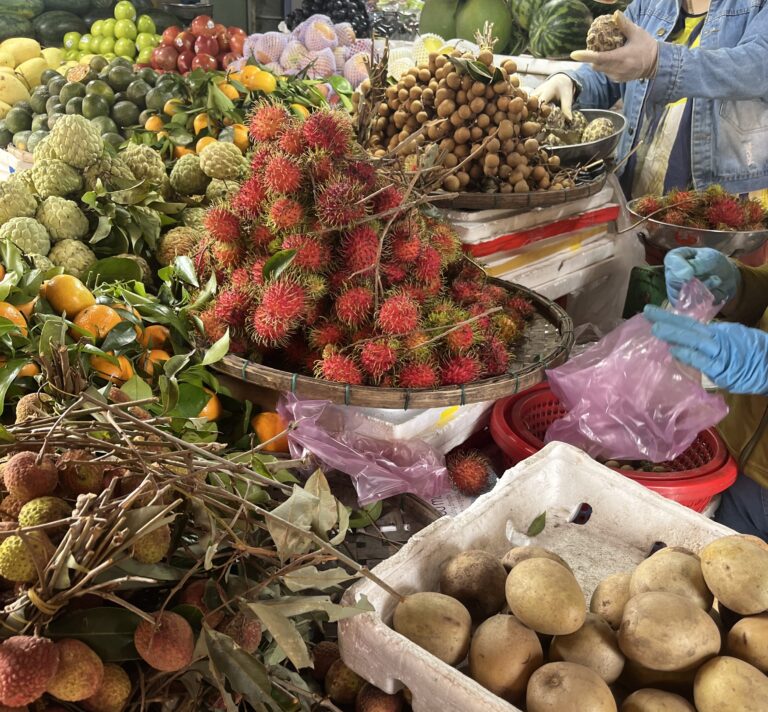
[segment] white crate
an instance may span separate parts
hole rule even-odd
[[[592,460],[580,450],[561,443],[553,443],[507,472],[493,491],[454,518],[444,517],[413,537],[397,554],[374,569],[375,573],[402,594],[437,590],[440,564],[460,551],[477,548],[501,555],[511,547],[535,542],[558,553],[570,564],[588,600],[597,584],[610,573],[630,570],[645,558],[656,541],[697,550],[714,539],[734,532],[678,504],[664,498]],[[364,593],[377,611],[345,620],[339,624],[341,652],[346,664],[373,684],[391,694],[404,686],[412,691],[414,712],[513,712],[518,709],[487,691],[467,676],[445,664],[388,627],[397,600],[367,580],[357,584],[344,596],[347,602]],[[533,520],[546,510],[546,529],[532,541],[524,534]],[[583,526],[570,522],[582,502],[592,506],[591,518]]]

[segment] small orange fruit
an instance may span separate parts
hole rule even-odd
[[[166,346],[170,342],[171,334],[167,327],[157,324],[153,324],[144,328],[138,339],[139,343],[146,349],[155,349]]]
[[[78,327],[85,332],[92,340],[97,341],[104,339],[111,329],[118,325],[123,320],[118,311],[107,305],[101,304],[95,304],[79,312],[73,321],[74,325]],[[71,336],[75,339],[83,338],[83,335],[73,329]]]
[[[31,360],[24,364],[21,368],[17,375],[17,378],[32,377],[40,374],[41,372],[38,364]],[[4,367],[7,363],[7,358],[4,356],[0,356],[0,367]]]
[[[210,144],[218,142],[217,140],[209,135],[198,140],[195,147],[197,153],[200,154],[204,148]]]
[[[150,116],[144,124],[144,128],[149,131],[158,132],[162,130],[165,125],[162,119],[158,116]]]
[[[167,131],[163,130],[157,133],[157,138],[160,139],[164,139],[169,138],[169,134]]]
[[[207,129],[210,128],[210,120],[208,114],[203,111],[195,116],[193,123],[193,128],[196,135]]]
[[[126,356],[122,356],[117,357],[118,363],[117,365],[105,358],[97,355],[90,356],[90,364],[95,373],[106,381],[122,383],[129,380],[135,374],[131,363]],[[108,352],[110,356],[114,356],[113,352]]]
[[[147,376],[154,377],[158,371],[162,369],[162,362],[169,360],[171,356],[169,353],[161,349],[152,349],[143,355],[139,361],[139,366],[141,369]]]
[[[268,94],[273,93],[277,87],[277,79],[269,72],[264,71],[244,84],[251,90],[256,90]]]
[[[31,300],[23,304],[17,304],[16,307],[24,316],[28,321],[31,316],[38,298],[36,297]]]
[[[53,309],[60,314],[66,313],[68,317],[73,318],[84,309],[95,304],[95,297],[78,278],[70,275],[63,274],[55,276],[46,282],[41,289],[41,294],[50,304]]]
[[[176,98],[172,98],[165,103],[163,107],[163,113],[169,116],[173,116],[177,113],[182,109],[182,104],[181,100]]]
[[[175,146],[173,152],[174,158],[178,159],[185,155],[195,155],[195,150],[187,147],[181,146]]]
[[[244,153],[249,149],[250,145],[249,138],[248,127],[243,124],[233,124],[233,143]]]
[[[198,415],[198,417],[207,419],[208,421],[215,422],[221,417],[223,410],[221,403],[217,395],[208,389],[204,389],[206,393],[210,394],[210,397],[206,404]]]
[[[3,301],[4,302],[0,302],[0,317],[8,320],[20,328],[21,333],[25,336],[28,334],[27,323],[23,315],[18,308],[11,304]]]
[[[281,453],[288,452],[289,448],[286,430],[287,425],[283,419],[275,412],[263,412],[254,416],[251,421],[251,425],[257,436],[260,443],[265,443],[269,441],[282,433],[285,433],[260,449],[262,452]]]
[[[228,80],[231,81],[235,81],[241,83],[242,83],[242,73],[240,72],[232,72],[228,74]]]
[[[237,101],[240,97],[238,90],[232,85],[227,83],[221,82],[218,87],[226,97],[233,101]]]
[[[304,105],[296,103],[292,103],[290,107],[294,113],[302,118],[306,119],[310,114],[309,110]]]
[[[0,280],[4,279],[6,272],[4,265],[0,264]]]

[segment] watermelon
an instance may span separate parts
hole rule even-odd
[[[44,11],[44,5],[43,0],[0,0],[0,13],[5,14],[13,15],[30,20]]]
[[[517,24],[513,23],[509,37],[509,43],[506,50],[506,53],[513,56],[517,56],[523,53],[528,48],[528,36]]]
[[[602,15],[611,14],[617,10],[624,11],[628,5],[628,0],[614,0],[613,2],[596,0],[582,0],[595,18]]]
[[[70,12],[60,11],[50,11],[37,16],[33,22],[33,27],[36,35],[41,44],[48,46],[60,46],[65,33],[72,31],[84,34],[88,31],[88,27],[80,17]]]
[[[91,0],[44,0],[46,11],[68,11],[76,14],[81,15],[89,10],[91,5]]]
[[[511,4],[511,13],[513,18],[519,27],[526,32],[530,30],[531,22],[534,15],[547,0],[513,0]]]
[[[534,57],[552,59],[567,59],[572,51],[583,49],[586,45],[586,37],[593,19],[591,12],[581,0],[549,0],[533,15],[529,39],[529,48]]]
[[[17,37],[33,37],[33,27],[30,21],[15,14],[6,14],[0,12],[0,41],[10,38]]]

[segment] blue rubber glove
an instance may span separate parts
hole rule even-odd
[[[768,395],[768,333],[736,323],[719,323],[703,324],[689,317],[674,314],[649,304],[644,311],[644,315],[653,325],[652,334],[671,345],[670,352],[677,360],[700,371],[720,388],[732,393]]]
[[[709,248],[694,248],[685,247],[671,250],[664,259],[667,294],[672,305],[677,304],[682,286],[694,278],[699,279],[715,297],[715,303],[726,303],[737,296],[740,288],[741,280],[740,272],[734,263],[719,251]]]

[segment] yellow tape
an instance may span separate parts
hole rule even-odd
[[[444,425],[455,417],[459,409],[459,406],[454,406],[446,409],[441,412],[438,422],[438,426]]]

